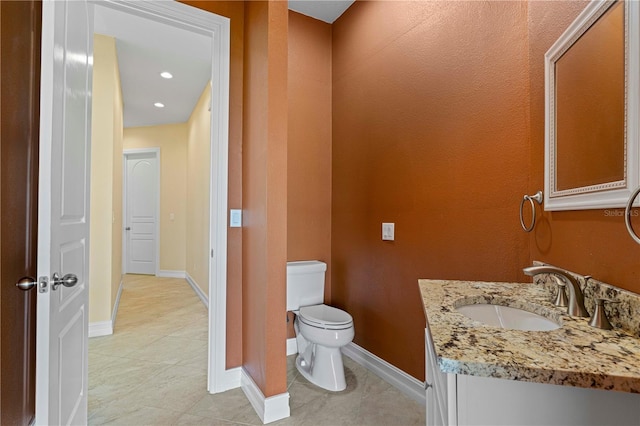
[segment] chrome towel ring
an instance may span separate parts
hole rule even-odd
[[[633,228],[631,222],[631,209],[635,199],[640,193],[640,187],[638,187],[630,197],[630,198],[625,209],[625,221],[627,229],[631,237],[636,243],[640,244],[640,238]]]
[[[536,210],[534,201],[541,205],[543,201],[543,191],[539,191],[534,195],[524,195],[520,205],[520,222],[522,227],[525,232],[531,232],[535,226],[536,220]],[[524,222],[523,213],[523,209],[526,201],[529,201],[532,211],[532,220],[530,226],[526,226]]]

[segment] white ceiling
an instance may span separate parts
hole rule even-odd
[[[211,75],[211,41],[210,37],[171,25],[157,22],[96,4],[95,11],[95,33],[115,37],[123,95],[124,111],[124,127],[133,127],[186,122]],[[289,9],[328,23],[333,23],[355,0],[289,0]],[[170,71],[174,77],[168,80],[160,77],[161,71]],[[158,101],[164,104],[165,108],[158,108],[153,105]]]
[[[124,108],[124,127],[133,127],[186,122],[210,78],[211,72],[211,41],[210,37],[172,26],[118,11],[106,7],[96,6],[95,21],[95,32],[115,38],[122,87]],[[161,71],[168,71],[173,74],[173,79],[165,79],[160,76]],[[165,108],[158,108],[153,105],[157,102],[165,104]]]
[[[331,24],[339,17],[353,4],[355,0],[289,0],[289,9],[314,18]]]

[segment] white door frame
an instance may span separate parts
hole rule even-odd
[[[155,269],[154,274],[159,277],[160,271],[160,212],[161,186],[160,173],[161,165],[160,148],[157,147],[153,148],[123,149],[123,175],[122,186],[123,184],[122,199],[123,226],[122,233],[122,273],[124,274],[128,272],[126,267],[127,263],[128,249],[128,241],[126,227],[127,210],[128,206],[127,201],[128,176],[127,169],[127,164],[128,156],[139,154],[148,154],[156,160],[156,180],[155,184],[156,190],[156,195],[155,217],[156,219],[154,232],[155,244]]]
[[[211,109],[210,225],[210,242],[213,253],[209,263],[209,323],[208,390],[213,394],[240,386],[240,368],[226,369],[226,329],[227,235],[229,91],[230,45],[230,19],[176,2],[156,1],[132,1],[128,2],[108,0],[93,3],[95,4],[165,23],[207,35],[212,38]],[[58,31],[68,25],[74,25],[74,21],[67,23],[55,16],[45,15],[43,19],[43,26]],[[43,61],[56,56],[53,44],[43,39],[42,48]],[[39,382],[36,386],[36,395],[48,395],[49,390],[45,383]],[[53,91],[53,87],[43,87],[42,91],[48,94],[61,92],[65,89]],[[49,330],[38,323],[38,333],[45,334]],[[36,412],[43,401],[36,398]],[[50,109],[52,105],[42,105],[43,110]],[[48,341],[49,336],[41,336],[42,341]],[[46,350],[41,346],[37,346],[36,351]],[[49,128],[45,121],[44,128]],[[43,83],[50,81],[44,78]]]

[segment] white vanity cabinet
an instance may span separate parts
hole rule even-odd
[[[445,374],[438,367],[435,349],[428,327],[426,333],[426,426],[439,425],[586,425],[640,425],[640,395],[631,393],[546,384],[467,375]]]
[[[442,426],[452,424],[457,424],[456,416],[455,385],[455,381],[456,375],[442,373],[439,369],[436,360],[434,347],[428,327],[425,332],[426,339],[426,386],[426,422],[427,426]],[[453,396],[453,401],[448,401],[449,395]],[[450,387],[453,387],[453,392],[448,391]],[[447,383],[451,380],[451,384]],[[451,413],[448,409],[452,409]]]

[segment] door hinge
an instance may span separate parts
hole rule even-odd
[[[214,258],[214,251],[215,250],[211,249],[211,258]]]

